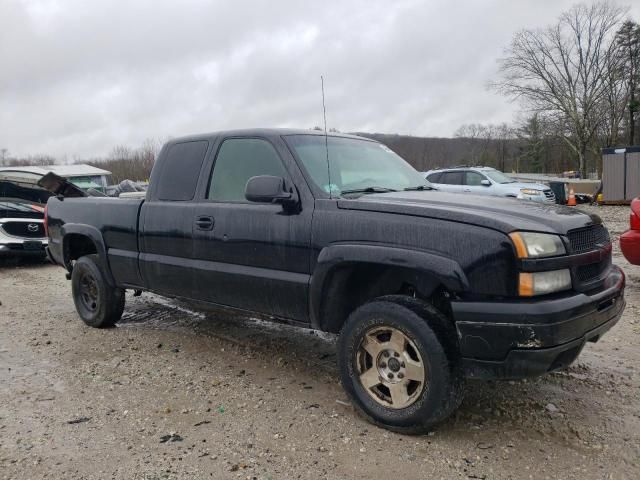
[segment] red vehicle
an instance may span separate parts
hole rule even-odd
[[[626,259],[631,263],[636,265],[640,265],[640,196],[632,201],[631,205],[630,224],[630,229],[620,237],[620,247]]]

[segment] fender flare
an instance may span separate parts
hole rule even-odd
[[[469,282],[462,268],[455,260],[438,254],[425,251],[381,245],[359,244],[335,244],[321,249],[310,283],[310,316],[312,327],[322,330],[323,322],[320,311],[327,282],[334,270],[339,267],[350,264],[364,263],[400,267],[419,271],[436,279],[450,291],[455,292],[461,292],[469,289]]]
[[[115,282],[109,265],[106,246],[101,232],[95,227],[89,225],[83,224],[66,223],[61,228],[62,244],[63,260],[65,268],[71,273],[72,267],[69,257],[68,245],[69,239],[68,235],[75,234],[87,237],[92,241],[96,248],[99,265],[104,273],[109,285],[114,286]]]

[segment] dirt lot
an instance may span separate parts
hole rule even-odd
[[[628,275],[627,310],[620,323],[597,344],[588,344],[579,359],[569,370],[530,381],[486,383],[468,382],[464,404],[456,415],[429,435],[416,437],[393,434],[369,425],[354,413],[338,383],[334,339],[310,331],[279,326],[226,312],[198,313],[180,304],[151,295],[128,296],[125,316],[118,328],[100,331],[88,328],[77,318],[62,268],[39,264],[3,265],[0,275],[0,478],[104,479],[243,478],[271,479],[292,478],[473,478],[477,479],[528,478],[640,478],[640,268],[628,265],[615,246],[616,261]],[[627,207],[597,208],[616,239],[628,223]]]

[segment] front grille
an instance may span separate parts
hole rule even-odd
[[[547,189],[543,191],[544,194],[547,199],[553,201],[554,203],[556,199],[554,193],[551,189]]]
[[[44,238],[45,235],[43,223],[33,222],[7,222],[2,225],[2,229],[8,234],[12,236],[26,238]]]
[[[601,246],[604,246],[610,244],[610,237],[606,228],[601,225],[593,225],[593,226],[572,230],[568,232],[568,236],[573,254],[574,253],[581,253],[595,250]]]

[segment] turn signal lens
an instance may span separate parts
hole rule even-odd
[[[520,273],[519,280],[519,296],[534,296],[533,277],[533,273]]]

